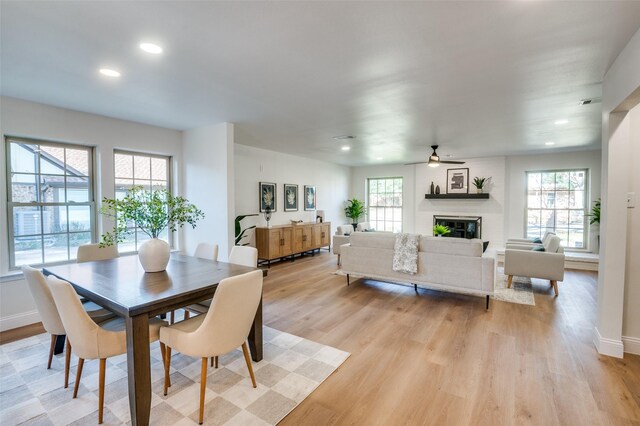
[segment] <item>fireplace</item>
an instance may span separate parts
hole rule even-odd
[[[482,239],[482,217],[476,216],[438,216],[434,215],[434,225],[437,224],[447,226],[452,232],[445,237],[464,238],[471,239],[475,238]]]

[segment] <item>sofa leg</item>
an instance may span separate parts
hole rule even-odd
[[[346,275],[347,279],[347,284],[349,287],[350,283],[350,279],[349,274]]]
[[[485,309],[487,310],[489,309],[490,297],[489,295],[486,295],[486,305]]]
[[[513,275],[509,275],[508,278],[508,288],[511,288],[513,279]]]
[[[340,264],[341,256],[339,253],[337,256],[337,263],[338,267]]]
[[[558,296],[558,285],[556,280],[551,280],[551,285],[553,286],[555,294],[555,296]]]
[[[417,284],[414,284],[414,290],[416,293],[417,295],[418,293],[418,289]]]

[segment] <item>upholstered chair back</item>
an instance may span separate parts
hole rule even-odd
[[[359,222],[355,231],[362,232],[368,229],[371,229],[370,223],[368,222],[361,222],[360,224]]]
[[[336,235],[347,235],[351,234],[354,230],[353,226],[351,225],[341,225],[339,226],[338,226],[336,231]]]
[[[86,244],[78,247],[77,258],[77,262],[80,263],[92,261],[105,260],[113,259],[119,257],[119,254],[116,245],[108,246],[101,248],[99,244]]]
[[[28,287],[35,301],[36,306],[45,330],[52,335],[66,335],[65,330],[53,297],[52,293],[42,272],[29,266],[23,265],[22,270]]]
[[[217,261],[218,255],[218,244],[199,243],[196,248],[194,255],[196,257],[204,259],[209,260]]]
[[[229,263],[241,265],[251,267],[257,267],[258,253],[256,248],[248,246],[233,246],[228,259]]]
[[[547,239],[547,240],[545,244],[543,244],[544,247],[546,252],[557,253],[563,253],[564,251],[563,247],[561,245],[561,241],[559,237],[554,234]]]

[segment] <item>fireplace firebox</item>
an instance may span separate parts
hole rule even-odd
[[[447,226],[452,232],[445,237],[464,238],[469,239],[478,238],[478,239],[482,238],[482,217],[474,216],[434,216],[434,224]]]

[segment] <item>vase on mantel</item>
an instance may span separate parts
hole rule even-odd
[[[438,184],[435,189],[435,194],[440,194],[440,188]]]
[[[139,260],[145,272],[158,272],[165,271],[169,261],[170,255],[170,247],[168,243],[158,238],[153,238],[146,241],[139,247],[138,254]]]
[[[434,194],[435,189],[434,187],[434,183],[432,180],[430,187],[430,194]]]
[[[483,188],[477,188],[477,192],[478,194],[482,194],[483,192]]]

